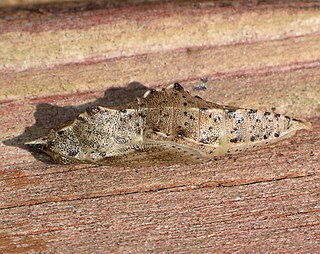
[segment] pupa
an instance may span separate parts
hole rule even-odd
[[[111,165],[126,165],[134,163],[143,164],[148,160],[152,163],[165,162],[191,162],[211,159],[226,154],[232,154],[262,145],[275,142],[291,136],[298,130],[311,128],[311,124],[304,120],[300,120],[276,113],[221,105],[206,101],[197,96],[191,96],[180,84],[176,83],[165,88],[156,90],[152,89],[147,91],[143,96],[128,104],[112,108],[97,106],[91,106],[70,123],[60,125],[49,131],[47,135],[33,141],[25,143],[25,145],[37,148],[51,156],[54,161],[61,164],[84,163]]]

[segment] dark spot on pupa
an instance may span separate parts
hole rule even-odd
[[[49,146],[54,147],[55,146],[55,142],[51,141],[47,144],[49,144]]]
[[[179,130],[178,133],[179,138],[180,137],[184,137],[185,135],[185,134],[184,130]]]
[[[187,112],[185,110],[184,115],[187,116]]]
[[[236,109],[229,109],[231,108],[227,109],[227,113],[231,113],[236,112]]]
[[[185,102],[182,104],[185,106],[187,106],[187,103]]]
[[[250,139],[251,142],[254,142],[255,141],[255,137],[253,135]]]
[[[214,151],[210,151],[209,154],[212,154],[213,152]]]
[[[138,115],[143,118],[145,118],[147,116],[143,113],[141,111]]]
[[[269,112],[264,112],[264,116],[268,116],[272,113]]]
[[[212,131],[213,129],[214,128],[210,126],[208,129],[208,130]]]
[[[65,132],[62,130],[57,132],[58,135],[61,135]]]
[[[239,138],[234,138],[229,140],[231,141],[229,142],[236,143],[237,143],[238,139]]]
[[[275,113],[275,117],[278,119],[281,115],[277,113],[276,115]]]
[[[72,157],[77,155],[78,153],[78,151],[71,151],[67,154],[70,156],[72,156]]]
[[[76,119],[80,121],[84,121],[85,120],[84,117],[83,118],[80,114],[79,117],[78,115]]]
[[[187,126],[188,124],[188,122],[185,122],[184,125]]]
[[[200,96],[196,95],[195,98],[202,99]]]
[[[279,134],[277,133],[274,134],[275,137],[279,137]]]
[[[86,110],[86,111],[89,116],[91,116],[98,113],[100,111],[100,107],[98,106],[89,106]]]
[[[263,138],[266,139],[268,138],[267,135],[264,135]]]
[[[200,143],[207,144],[209,144],[209,139],[207,138],[202,138],[198,141],[200,141]]]
[[[257,111],[258,110],[251,109],[247,112],[250,114],[256,113]]]
[[[178,90],[178,91],[183,90],[184,90],[182,86],[178,83],[174,83],[174,88]]]
[[[190,118],[191,120],[195,120],[195,117],[191,115]]]

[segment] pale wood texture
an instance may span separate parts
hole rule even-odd
[[[173,1],[169,3],[132,1],[118,6],[111,2],[81,3],[69,3],[12,9],[0,9],[0,185],[0,252],[88,252],[141,253],[145,252],[200,253],[216,252],[265,253],[316,253],[320,247],[320,35],[320,11],[317,1],[287,1],[276,4],[268,1],[202,1],[196,4],[189,1]],[[314,127],[311,131],[301,131],[293,138],[270,146],[201,164],[160,166],[129,168],[88,165],[66,166],[56,165],[44,154],[25,148],[23,143],[43,135],[56,124],[73,118],[90,105],[116,106],[130,101],[143,94],[147,88],[158,88],[178,81],[188,90],[208,100],[223,104],[271,110],[311,121]],[[208,90],[199,90],[204,84]],[[200,78],[208,78],[205,84]]]

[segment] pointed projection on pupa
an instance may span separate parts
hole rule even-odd
[[[308,129],[312,126],[308,122],[275,113],[220,105],[205,101],[197,96],[191,96],[180,84],[176,83],[167,88],[159,90],[148,90],[143,97],[123,106],[112,108],[97,106],[88,107],[85,112],[80,115],[72,122],[50,130],[46,136],[27,143],[26,145],[38,148],[48,154],[58,163],[66,164],[77,163],[89,163],[113,165],[127,165],[137,163],[142,165],[149,161],[153,163],[164,162],[190,162],[211,158],[222,155],[235,153],[261,145],[275,142],[291,136],[299,129]]]

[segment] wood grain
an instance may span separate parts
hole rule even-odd
[[[64,3],[20,8],[0,9],[0,120],[0,252],[53,252],[176,253],[238,252],[243,253],[316,253],[320,246],[320,58],[320,33],[319,10],[315,1],[288,1],[275,4],[271,1],[254,1],[250,4],[232,1],[203,1],[197,4],[187,1],[173,1],[169,3],[130,2],[118,6],[111,3]],[[272,110],[299,118],[306,118],[313,123],[313,130],[298,132],[294,138],[249,152],[223,157],[201,164],[140,167],[113,167],[89,165],[63,166],[54,164],[45,154],[26,148],[23,143],[43,135],[57,123],[72,119],[91,105],[116,106],[130,101],[143,94],[147,89],[166,86],[174,82],[179,82],[194,95],[222,104]],[[197,91],[198,87],[204,85],[208,89]],[[205,84],[200,78],[209,79]]]

